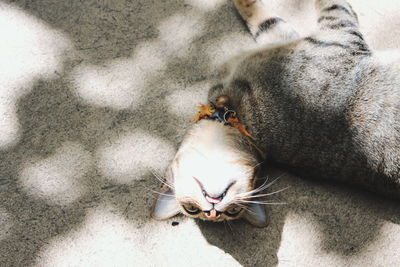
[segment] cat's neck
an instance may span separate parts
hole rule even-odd
[[[183,154],[187,150],[195,150],[206,157],[211,158],[213,157],[218,158],[224,157],[228,161],[242,160],[243,159],[253,163],[257,162],[257,155],[246,140],[248,137],[243,134],[238,130],[232,127],[216,121],[210,120],[201,120],[194,125],[188,132],[180,149]]]
[[[189,132],[188,136],[190,145],[197,147],[202,150],[206,150],[210,151],[219,149],[226,150],[231,144],[231,140],[234,136],[233,129],[219,122],[211,120],[201,120],[192,127]]]

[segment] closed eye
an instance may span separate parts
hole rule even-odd
[[[190,203],[185,203],[183,204],[182,205],[183,208],[188,214],[193,215],[198,215],[196,214],[200,213],[200,209],[195,205]]]
[[[224,214],[230,217],[234,217],[238,215],[242,210],[242,208],[238,206],[234,205],[229,207],[224,211]]]

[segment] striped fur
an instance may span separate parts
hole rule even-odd
[[[231,108],[237,111],[242,122],[247,126],[257,145],[266,152],[268,160],[282,165],[301,176],[340,181],[350,184],[357,185],[392,198],[400,199],[400,55],[388,54],[384,57],[378,53],[371,51],[358,28],[358,18],[351,6],[344,0],[315,0],[318,13],[318,29],[313,35],[300,39],[289,23],[270,11],[260,0],[232,0],[256,41],[265,46],[261,50],[234,58],[220,74],[214,76],[220,78],[209,92],[209,99],[212,103],[219,95],[228,95],[231,99]],[[200,210],[195,217],[218,221],[228,219],[244,217],[257,226],[266,226],[266,214],[259,205],[247,200],[258,189],[254,189],[254,173],[249,166],[229,165],[228,161],[251,162],[250,167],[255,165],[258,155],[239,133],[235,133],[228,127],[215,123],[201,123],[189,130],[177,154],[176,160],[170,166],[175,170],[168,180],[170,194],[156,204],[156,218],[165,218],[178,212],[185,201],[195,202]],[[234,217],[228,218],[214,209],[228,209],[239,197],[242,201],[239,206],[244,205],[243,210]],[[216,195],[228,196],[218,204],[212,205],[203,198],[199,185]],[[221,173],[217,175],[209,168],[198,168],[197,172],[204,174],[198,177],[194,169],[199,166],[216,166]],[[239,168],[235,174],[227,174],[234,166]],[[219,169],[226,165],[227,173]]]
[[[284,31],[294,31],[283,18],[269,12],[263,4],[263,18],[249,6],[244,5],[245,1],[234,1],[234,3],[240,14],[254,12],[258,14],[257,21],[252,20],[252,16],[242,17],[254,30],[256,21],[260,30],[251,32],[258,43],[263,41],[259,38],[264,36],[266,47],[241,59],[233,65],[221,88],[210,90],[209,99],[221,94],[233,95],[240,114],[244,114],[244,121],[256,137],[259,145],[265,149],[270,160],[281,164],[303,176],[336,180],[358,185],[393,198],[400,198],[400,55],[395,53],[385,56],[370,49],[358,27],[358,17],[346,0],[316,0],[318,29],[314,34],[302,39],[281,39],[278,46],[271,46],[271,40],[282,37],[274,31],[284,24]],[[261,27],[262,21],[267,21],[267,27]]]

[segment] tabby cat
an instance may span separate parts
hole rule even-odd
[[[377,53],[370,50],[358,28],[358,18],[351,6],[344,0],[314,0],[318,14],[318,29],[315,34],[306,38],[299,38],[297,34],[285,20],[269,12],[268,7],[259,0],[232,0],[254,38],[263,48],[235,58],[223,67],[217,76],[219,80],[209,91],[209,100],[214,109],[217,97],[226,96],[229,101],[225,110],[233,110],[252,137],[248,137],[237,129],[217,120],[203,119],[193,125],[186,135],[166,174],[166,180],[152,213],[153,218],[161,220],[169,218],[179,213],[206,220],[221,221],[244,217],[253,224],[261,227],[266,225],[266,214],[258,199],[265,194],[261,192],[266,186],[255,188],[258,164],[265,159],[279,164],[301,176],[340,181],[359,186],[392,198],[400,199],[400,58],[391,53]]]

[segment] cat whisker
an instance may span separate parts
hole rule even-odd
[[[149,194],[150,195],[147,195],[153,199],[160,201],[158,198],[153,195]]]
[[[229,229],[231,233],[231,234],[235,234],[234,233],[232,226],[229,221],[230,220],[226,220],[222,221],[224,222],[225,231],[226,230],[229,232],[227,228],[226,229],[226,225],[228,225]]]
[[[142,186],[142,188],[144,188],[148,193],[152,193],[150,194],[146,194],[146,195],[151,197],[152,198],[157,200],[158,199],[160,198],[154,196],[154,194],[168,196],[174,197],[175,196],[171,194],[167,194],[156,191],[145,186]]]
[[[154,199],[158,201],[170,201],[167,199],[165,199],[154,196],[156,195],[151,194],[147,195]]]
[[[267,180],[266,179],[263,183],[263,184],[256,188],[247,192],[245,192],[241,194],[238,195],[242,196],[242,195],[244,196],[253,194],[259,192],[257,191],[261,191],[266,188],[263,187],[267,184]]]
[[[240,203],[234,203],[243,209],[247,212],[251,213],[255,215],[256,213],[250,209],[248,208],[249,207]]]
[[[269,180],[269,177],[265,177],[267,178],[264,183],[263,182],[264,187],[260,186],[254,193],[261,191],[271,186],[277,181],[285,174],[283,173],[281,174],[272,181],[270,183],[266,184]]]
[[[154,177],[158,180],[164,185],[172,189],[173,189],[173,185],[164,180],[161,176],[162,175],[157,174],[154,170],[150,170]]]
[[[264,163],[264,161],[260,161],[262,162],[259,162],[253,166],[252,166],[250,170],[247,171],[247,173],[249,173],[253,171],[253,170],[259,166]]]
[[[240,203],[236,203],[238,202],[234,203],[243,209],[249,211],[249,208],[247,206]]]
[[[152,192],[156,194],[165,196],[169,196],[173,197],[175,195],[171,194],[167,194],[159,192],[154,190],[149,190]]]
[[[291,187],[289,186],[287,187],[286,187],[282,189],[269,193],[263,194],[261,194],[250,196],[245,197],[244,199],[250,199],[263,197],[273,195],[279,193],[288,189],[289,188]]]
[[[268,185],[268,178],[262,185],[252,191],[251,190],[251,194],[257,193],[266,189],[272,184],[270,182]]]
[[[284,202],[278,203],[280,202],[269,202],[257,201],[253,201],[241,200],[238,202],[245,203],[259,204],[264,205],[285,205],[288,204]]]
[[[236,235],[240,232],[234,230],[233,224],[232,221],[228,220],[226,221],[228,225],[231,230],[232,234]]]
[[[159,200],[159,197],[157,197],[153,194],[155,193],[151,193],[147,192],[146,195],[147,196],[153,198],[151,199]],[[150,190],[146,188],[146,190],[151,191],[153,190]]]
[[[226,221],[224,221],[226,220],[222,221],[224,226],[225,231],[229,232],[228,231],[228,230],[226,226]]]
[[[263,161],[258,162],[254,167],[253,165],[253,169],[257,168],[259,166],[265,162]]]
[[[272,182],[268,183],[268,178],[264,181],[262,185],[255,189],[241,194],[240,193],[239,197],[243,197],[249,196],[264,190],[266,189],[272,185],[279,179],[283,176],[284,173],[283,173],[273,180]]]

